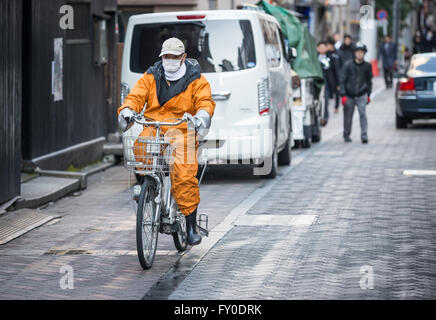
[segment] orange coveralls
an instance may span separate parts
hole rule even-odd
[[[146,102],[147,106],[144,115],[145,118],[157,121],[162,121],[172,118],[182,118],[185,113],[189,113],[194,115],[201,109],[207,111],[211,117],[214,115],[215,103],[212,99],[210,85],[203,75],[189,84],[185,90],[172,98],[161,106],[157,94],[155,75],[146,72],[136,84],[127,97],[122,105],[118,110],[118,114],[125,108],[129,108],[140,114]],[[196,177],[198,169],[197,158],[197,143],[195,150],[195,155],[187,155],[187,148],[186,143],[182,153],[177,150],[177,154],[181,154],[186,158],[194,159],[194,161],[179,161],[175,159],[174,165],[171,175],[172,186],[171,188],[172,194],[181,212],[186,216],[191,214],[197,207],[200,201],[198,182]],[[175,128],[184,135],[184,141],[188,140],[187,124],[185,122]],[[140,136],[150,136],[150,128],[145,128],[142,132]],[[166,127],[162,127],[162,133],[166,133],[170,128]],[[168,120],[169,123],[175,120]]]

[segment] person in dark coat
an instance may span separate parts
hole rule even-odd
[[[417,54],[422,52],[423,42],[422,35],[420,30],[416,31],[415,35],[413,38],[413,54]]]
[[[334,96],[335,100],[335,113],[338,113],[339,108],[340,104],[340,72],[342,65],[342,63],[340,55],[338,50],[336,50],[335,45],[335,40],[332,38],[328,38],[327,43],[327,51],[328,49],[327,56],[329,57],[332,64],[334,77],[334,82],[332,90],[332,95]]]
[[[391,36],[386,36],[383,43],[379,46],[378,59],[382,58],[383,62],[384,78],[385,78],[386,88],[392,88],[393,82],[393,73],[397,65],[397,47],[396,43],[392,42]]]
[[[427,30],[424,36],[422,48],[422,52],[425,53],[429,53],[434,52],[434,51],[436,48],[436,37],[434,36],[434,32],[431,30]]]
[[[352,37],[348,34],[347,33],[344,37],[344,42],[341,47],[339,51],[341,58],[342,64],[345,64],[347,61],[355,59],[354,58],[354,45],[352,39]]]
[[[344,141],[348,143],[353,141],[350,138],[352,127],[353,116],[356,105],[358,110],[360,118],[361,134],[362,143],[367,144],[368,142],[368,122],[366,114],[366,105],[371,102],[372,84],[372,79],[373,77],[371,64],[365,61],[364,57],[367,51],[367,46],[360,42],[356,45],[355,54],[355,58],[345,63],[341,71],[341,90],[342,102],[344,106]]]
[[[328,56],[327,43],[324,41],[320,41],[317,46],[318,55],[318,59],[321,65],[321,68],[323,72],[323,77],[325,81],[325,95],[324,93],[325,99],[325,109],[323,119],[321,119],[321,125],[324,126],[326,125],[329,119],[329,109],[328,111],[329,103],[329,99],[333,98],[333,94],[336,83],[334,68],[333,64],[330,57]]]

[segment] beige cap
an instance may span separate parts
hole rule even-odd
[[[165,41],[162,46],[162,50],[159,56],[160,58],[162,55],[169,54],[176,55],[178,56],[184,53],[185,53],[185,49],[184,45],[182,41],[176,38],[170,38]]]

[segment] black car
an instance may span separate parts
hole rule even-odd
[[[425,54],[417,54],[412,57],[410,65],[407,68],[404,76],[398,82],[396,90],[396,126],[398,129],[403,128],[407,128],[407,125],[412,123],[413,119],[436,119],[436,53],[427,53]]]

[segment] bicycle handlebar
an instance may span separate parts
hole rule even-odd
[[[135,122],[141,125],[163,126],[175,126],[179,125],[184,122],[188,120],[189,119],[176,119],[175,118],[176,122],[167,122],[149,121],[143,121],[139,120],[143,117],[140,115],[135,115],[133,118],[134,122]]]
[[[135,122],[141,125],[163,126],[176,126],[184,122],[186,122],[191,119],[174,119],[178,121],[174,122],[168,122],[148,121],[140,121],[139,119],[143,118],[142,117],[142,115],[135,113],[132,119],[134,120],[130,122],[132,124],[125,130],[128,130],[134,122]],[[206,143],[205,139],[204,141],[200,141],[200,146]]]

